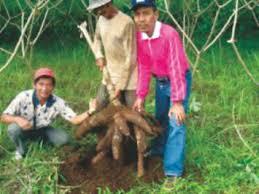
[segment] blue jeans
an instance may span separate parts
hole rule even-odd
[[[35,130],[31,130],[25,131],[15,123],[13,123],[8,126],[8,134],[10,138],[15,145],[16,149],[21,155],[25,155],[26,151],[25,141],[30,140],[42,140],[46,142],[48,142],[56,146],[60,146],[65,144],[69,141],[69,137],[66,132],[60,129],[56,129],[52,127],[51,126]]]
[[[154,139],[151,143],[151,155],[159,155],[163,157],[164,170],[165,176],[181,176],[183,172],[184,166],[185,141],[186,126],[184,124],[178,125],[174,116],[169,119],[168,114],[169,110],[172,105],[170,98],[171,90],[170,85],[170,81],[160,81],[156,80],[156,108],[155,115],[158,120],[161,124],[164,129],[164,131],[161,135]],[[188,102],[190,94],[191,88],[192,78],[191,73],[189,70],[186,74],[186,82],[187,86],[186,97],[183,102],[184,107],[186,113],[188,109]]]

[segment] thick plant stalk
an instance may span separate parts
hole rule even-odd
[[[134,126],[135,137],[136,139],[138,150],[139,152],[144,153],[147,147],[145,140],[146,139],[146,135],[144,131],[140,128],[136,126]]]
[[[100,161],[107,155],[108,151],[109,150],[105,150],[100,152],[92,159],[91,163],[94,165],[98,163]]]
[[[139,113],[141,114],[141,116],[147,121],[149,125],[152,129],[153,132],[157,135],[158,135],[162,132],[162,128],[160,124],[154,117],[154,116],[144,111],[143,111]]]
[[[84,121],[79,127],[75,134],[76,139],[80,139],[87,134],[91,130],[97,126],[101,126],[101,125],[106,123],[107,119],[104,117],[99,116],[101,117],[96,117],[90,118]]]
[[[121,113],[126,120],[134,124],[135,125],[136,125],[145,131],[146,133],[151,135],[155,135],[155,134],[152,130],[152,129],[144,118],[142,118],[140,114],[138,112],[132,111],[125,109],[121,111]]]
[[[147,147],[145,140],[146,137],[144,132],[142,131],[144,130],[142,130],[136,126],[134,126],[135,137],[136,137],[137,142],[137,146],[138,158],[137,171],[138,177],[142,177],[144,174],[145,173],[144,168],[144,153]]]
[[[121,133],[118,128],[118,126],[115,127],[117,128],[115,128],[112,140],[112,149],[113,157],[116,161],[117,160],[121,159],[121,154],[122,148],[121,150],[121,145],[123,138],[122,134]]]
[[[130,135],[130,131],[125,119],[123,117],[120,113],[116,113],[114,117],[114,121],[115,123],[118,128],[118,129],[123,135],[128,136]]]
[[[101,139],[97,145],[96,150],[98,152],[105,150],[110,148],[112,140],[114,133],[114,125],[110,125],[108,130],[105,136]]]
[[[121,109],[121,107],[117,107],[112,105],[110,105],[106,108],[105,108],[99,112],[96,113],[90,117],[85,120],[79,127],[76,131],[75,135],[76,139],[80,139],[84,136],[92,129],[99,126],[104,126],[113,120],[112,119],[113,115]]]

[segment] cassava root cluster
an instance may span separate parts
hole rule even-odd
[[[110,104],[105,108],[94,114],[85,120],[79,127],[76,131],[76,138],[80,139],[90,132],[99,132],[97,145],[96,148],[97,154],[92,160],[92,164],[96,164],[97,162],[101,160],[111,151],[114,159],[117,160],[121,160],[123,156],[123,147],[122,145],[124,138],[129,137],[133,138],[137,145],[138,165],[138,176],[140,177],[144,175],[144,168],[143,163],[144,157],[144,153],[147,147],[146,142],[147,136],[158,136],[161,132],[161,128],[153,117],[144,112],[140,113],[133,110],[127,107],[121,105],[117,106]],[[99,128],[102,128],[101,133]]]

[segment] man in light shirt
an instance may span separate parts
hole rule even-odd
[[[60,146],[68,142],[68,135],[62,130],[54,128],[51,125],[56,117],[60,115],[63,118],[71,123],[71,124],[78,125],[84,121],[90,114],[87,112],[77,115],[67,104],[63,99],[53,94],[56,82],[54,72],[48,68],[40,68],[34,73],[33,83],[34,89],[20,92],[12,101],[4,111],[1,117],[1,122],[8,124],[8,134],[13,143],[15,144],[16,148],[15,158],[18,160],[22,158],[26,153],[25,141],[28,139],[39,139],[46,140],[55,145]]]
[[[95,12],[99,17],[96,26],[94,41],[94,53],[96,60],[96,64],[103,73],[102,85],[99,89],[97,96],[97,102],[103,106],[108,103],[112,99],[119,98],[123,104],[131,107],[136,99],[137,72],[136,63],[136,49],[135,26],[133,20],[128,16],[117,9],[111,0],[90,0],[88,10]]]
[[[158,21],[158,12],[156,8],[156,4],[154,0],[132,0],[132,7],[134,14],[134,18],[137,28],[137,49],[138,71],[139,72],[137,90],[137,99],[134,105],[135,110],[139,110],[143,109],[144,100],[148,94],[150,81],[152,76],[156,79],[156,117],[160,122],[164,129],[164,133],[153,141],[150,150],[146,155],[158,155],[163,157],[164,168],[164,172],[168,179],[166,180],[175,180],[183,174],[184,166],[185,135],[186,129],[184,123],[188,106],[188,101],[190,93],[191,83],[191,74],[189,70],[189,64],[179,35],[175,29],[168,25],[162,23]]]

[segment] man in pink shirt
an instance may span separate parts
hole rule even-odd
[[[185,133],[186,129],[184,123],[186,116],[191,85],[191,75],[187,58],[179,35],[175,29],[168,25],[162,23],[158,21],[158,13],[155,2],[154,0],[132,0],[132,8],[134,12],[134,19],[138,30],[137,35],[138,78],[137,93],[137,99],[133,107],[137,110],[142,110],[145,98],[148,95],[150,82],[152,75],[156,80],[156,109],[155,113],[157,118],[165,129],[164,133],[153,141],[148,155],[159,155],[163,157],[165,175],[175,180],[178,177],[182,176],[184,167]]]

